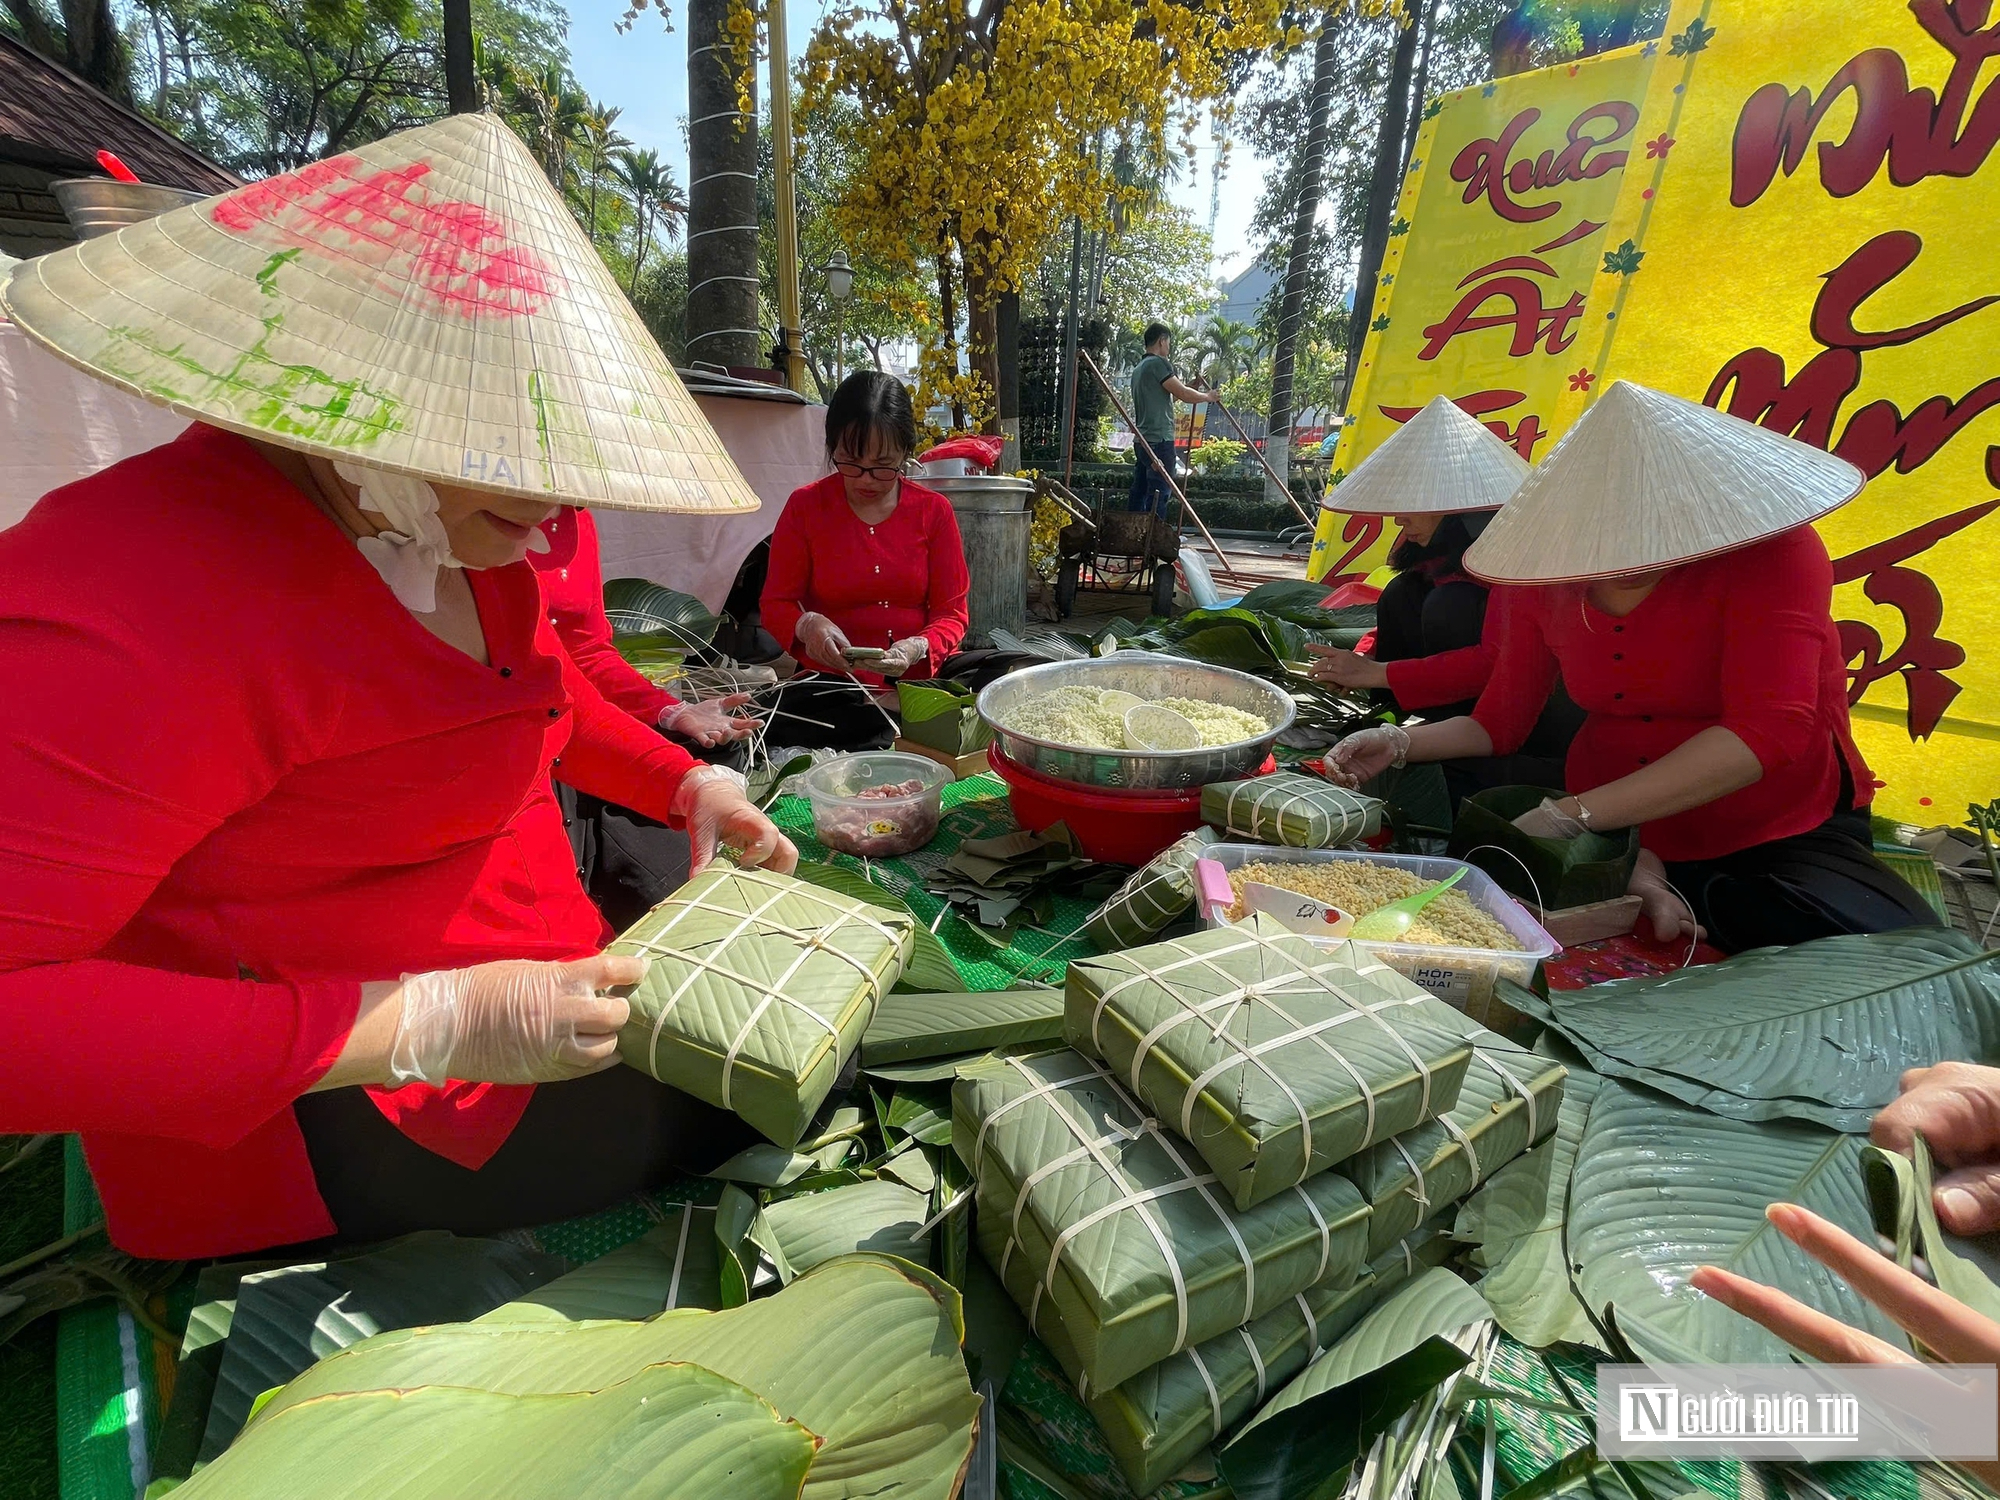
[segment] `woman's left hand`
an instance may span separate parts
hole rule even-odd
[[[1530,837],[1557,840],[1571,840],[1582,836],[1588,829],[1580,820],[1565,813],[1554,799],[1545,798],[1540,804],[1513,820],[1513,826]]]
[[[929,642],[926,637],[919,635],[896,641],[882,658],[874,664],[874,669],[886,678],[900,677],[913,669],[929,655]]]
[[[754,695],[743,693],[712,700],[672,704],[662,711],[657,721],[660,728],[687,738],[704,747],[741,740],[755,733],[758,722],[732,712],[751,702]]]
[[[1782,1235],[1833,1272],[1941,1360],[1952,1363],[1993,1364],[2000,1361],[2000,1326],[1867,1246],[1846,1231],[1796,1204],[1778,1203],[1766,1209],[1766,1218]],[[1803,1304],[1783,1292],[1712,1266],[1696,1268],[1690,1281],[1696,1289],[1760,1325],[1812,1358],[1835,1364],[1911,1365],[1920,1362],[1894,1345]],[[2000,1486],[2000,1461],[1974,1461],[1963,1465],[1990,1487]]]
[[[770,868],[782,874],[795,870],[799,857],[796,847],[747,797],[735,775],[721,768],[703,767],[689,773],[676,800],[675,812],[684,818],[692,849],[691,876],[702,872],[714,859],[719,846],[738,850],[736,862],[740,868]]]
[[[1307,651],[1315,658],[1307,674],[1312,680],[1354,689],[1378,689],[1388,687],[1388,678],[1385,665],[1347,649],[1310,644]]]

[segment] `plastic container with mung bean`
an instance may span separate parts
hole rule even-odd
[[[1508,949],[1484,949],[1401,942],[1362,943],[1383,961],[1482,1024],[1505,1035],[1525,1024],[1518,1012],[1493,998],[1497,980],[1503,977],[1525,986],[1532,984],[1537,967],[1562,949],[1523,907],[1478,868],[1454,859],[1341,850],[1305,850],[1286,847],[1223,843],[1205,850],[1203,856],[1232,871],[1257,862],[1305,864],[1339,861],[1379,864],[1399,869],[1427,883],[1441,882],[1462,869],[1466,874],[1453,888],[1507,931],[1514,942]],[[1312,937],[1317,946],[1337,948],[1346,939]],[[1218,912],[1209,915],[1209,926],[1226,925],[1228,919]]]

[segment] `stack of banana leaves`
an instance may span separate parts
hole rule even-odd
[[[1306,647],[1313,644],[1353,648],[1375,624],[1373,606],[1323,610],[1324,586],[1297,579],[1261,584],[1228,608],[1197,609],[1175,619],[1152,618],[1140,624],[1117,618],[1095,627],[1092,634],[1070,633],[1038,637],[1033,645],[1002,631],[994,635],[995,646],[1059,660],[1101,657],[1123,648],[1155,652],[1237,670],[1265,679],[1291,693],[1298,705],[1297,727],[1329,741],[1377,717],[1366,696],[1309,680],[1304,673],[1311,659]]]
[[[1573,994],[1503,996],[1546,1028],[1532,1048],[1493,1036],[1375,973],[1362,988],[1278,936],[1242,959],[1206,935],[1072,966],[1070,988],[969,992],[920,926],[915,951],[807,1128],[620,1210],[502,1240],[425,1234],[317,1259],[216,1264],[183,1276],[178,1373],[153,1453],[154,1495],[441,1497],[483,1493],[1008,1500],[1540,1500],[1563,1493],[1598,1500],[1969,1500],[1980,1491],[1941,1465],[1609,1462],[1594,1450],[1594,1364],[1610,1355],[1682,1362],[1785,1363],[1782,1344],[1688,1286],[1695,1265],[1717,1262],[1907,1349],[1904,1334],[1765,1223],[1767,1205],[1792,1200],[1885,1245],[1975,1307],[2000,1310],[1995,1247],[1946,1237],[1929,1209],[1930,1160],[1874,1152],[1864,1131],[1907,1067],[1944,1060],[2000,1061],[2000,957],[1941,930],[1840,938]],[[1298,1108],[1256,1063],[1227,1067],[1225,1036],[1251,1037],[1259,997],[1304,1016],[1315,981],[1343,988],[1346,1020],[1255,1054],[1276,1064],[1301,1040],[1313,1066],[1277,1069]],[[851,872],[807,869],[811,880],[893,913],[896,900]],[[1175,995],[1199,1010],[1199,1026],[1167,1026]]]

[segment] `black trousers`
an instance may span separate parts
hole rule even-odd
[[[759,1138],[743,1121],[621,1064],[585,1078],[539,1085],[512,1134],[480,1169],[469,1170],[415,1143],[389,1123],[361,1089],[340,1089],[305,1095],[293,1103],[318,1187],[343,1241],[366,1242],[429,1228],[464,1234],[487,1234],[545,1224],[597,1211],[684,1174],[707,1172]]]
[[[1384,589],[1377,606],[1375,659],[1384,663],[1427,657],[1476,645],[1481,640],[1489,592],[1483,586],[1463,579],[1434,584],[1417,571],[1399,573]],[[1585,717],[1558,683],[1524,745],[1513,755],[1444,762],[1443,769],[1454,810],[1466,795],[1499,786],[1527,785],[1560,789],[1564,784],[1564,765],[1569,746]],[[1438,721],[1470,715],[1477,698],[1424,709],[1425,718]]]
[[[1835,936],[1941,925],[1933,908],[1916,890],[1874,856],[1868,812],[1847,807],[1813,830],[1744,849],[1718,859],[1667,864],[1667,879],[1688,901],[1712,945],[1727,953]]]
[[[1134,439],[1135,472],[1128,498],[1128,511],[1161,513],[1173,496],[1160,469]],[[1174,441],[1147,438],[1145,442],[1169,472],[1176,464],[1176,445]]]
[[[807,672],[781,685],[772,701],[772,715],[765,728],[765,743],[771,747],[828,748],[852,751],[889,748],[895,738],[889,718],[860,684],[847,677]]]

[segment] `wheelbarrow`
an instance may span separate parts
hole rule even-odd
[[[1177,522],[1152,512],[1133,512],[1120,508],[1096,507],[1061,530],[1057,547],[1059,564],[1054,603],[1064,619],[1072,615],[1079,588],[1088,587],[1115,592],[1143,592],[1149,596],[1151,615],[1164,616],[1172,612],[1176,582],[1175,563],[1182,545]]]

